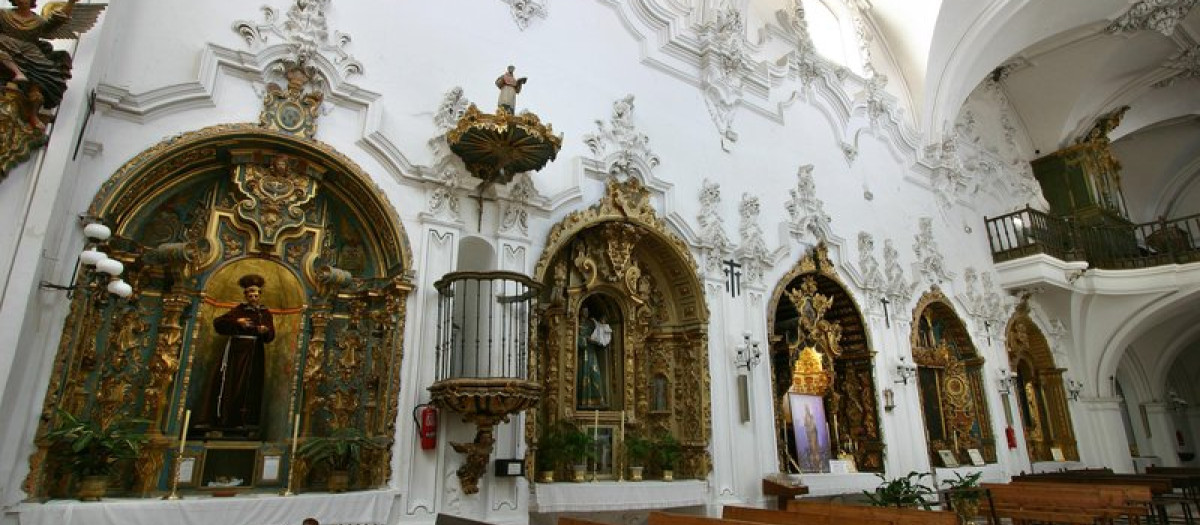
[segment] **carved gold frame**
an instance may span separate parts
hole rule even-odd
[[[370,290],[340,295],[333,289],[320,291],[324,295],[354,302],[377,301],[377,310],[371,314],[396,319],[384,344],[390,350],[389,369],[379,392],[382,402],[378,413],[371,416],[369,433],[391,439],[398,410],[400,385],[399,374],[408,296],[412,288],[412,251],[398,214],[384,193],[361,167],[329,145],[251,124],[224,124],[186,133],[161,142],[133,157],[100,187],[87,212],[112,226],[115,233],[108,252],[128,265],[144,256],[148,247],[130,248],[129,230],[137,218],[163,197],[201,177],[241,164],[262,162],[264,156],[281,155],[295,158],[314,169],[306,171],[329,197],[349,204],[345,212],[355,214],[360,223],[374,225],[360,240],[379,254],[369,272],[385,281]],[[214,247],[206,252],[190,245],[171,253],[162,267],[146,268],[145,272],[167,272],[175,276],[175,287],[161,292],[148,290],[144,294],[162,302],[156,339],[140,338],[141,344],[154,348],[147,363],[133,363],[151,372],[147,388],[161,396],[154,405],[147,393],[147,408],[154,419],[148,430],[149,440],[132,469],[133,492],[144,496],[153,491],[163,467],[165,450],[178,441],[160,431],[159,425],[183,420],[182,404],[169,416],[163,414],[162,398],[175,399],[190,386],[193,351],[181,363],[180,354],[187,340],[194,346],[199,330],[186,335],[183,314],[202,294],[186,281],[202,269],[233,262],[228,256],[222,261],[217,229],[225,218],[230,226],[249,233],[254,244],[253,232],[239,226],[231,213],[219,210],[214,201],[222,197],[213,194],[207,227],[196,234]],[[77,363],[96,351],[95,309],[89,306],[104,294],[79,294],[73,301],[63,329],[38,432],[41,437],[55,419],[52,412],[57,406],[73,411],[79,408],[88,392],[82,387],[89,371]],[[22,488],[34,498],[47,494],[48,443],[39,438],[35,452],[30,457],[30,472]],[[383,485],[390,471],[390,448],[378,460],[366,462],[359,484],[373,487]],[[324,347],[328,305],[317,305],[310,311],[312,326],[311,346]],[[323,372],[305,369],[303,380],[292,382],[289,407],[296,407],[298,390],[323,377]],[[302,262],[295,262],[309,282],[323,282],[310,266],[316,256],[309,252]],[[287,237],[314,234],[314,247],[321,245],[321,233],[306,225]],[[256,250],[257,257],[282,259],[283,236],[270,253]],[[305,461],[291,462],[303,476]],[[140,282],[133,280],[135,294],[141,294]],[[182,381],[174,378],[183,369]],[[189,323],[204,322],[198,316]]]
[[[1047,340],[1031,317],[1027,296],[1019,302],[1006,328],[1006,347],[1010,369],[1015,375],[1022,371],[1019,375],[1023,382],[1013,387],[1009,409],[1018,412],[1012,417],[1020,417],[1022,403],[1030,395],[1016,390],[1031,390],[1037,398],[1027,409],[1032,410],[1040,425],[1031,426],[1023,421],[1023,426],[1029,458],[1032,462],[1054,460],[1051,449],[1060,448],[1068,461],[1079,461],[1078,447],[1070,416],[1063,376],[1065,369],[1057,367]],[[1031,371],[1030,377],[1023,374],[1024,369]]]
[[[985,360],[975,346],[965,325],[948,298],[936,284],[918,300],[912,311],[912,325],[910,339],[914,362],[920,368],[935,368],[943,371],[938,375],[937,394],[942,421],[951,438],[940,440],[927,438],[928,452],[932,465],[940,462],[939,450],[952,450],[956,457],[967,457],[967,449],[976,448],[981,450],[987,463],[997,462],[997,447],[982,375],[982,368]],[[921,340],[919,333],[922,316],[935,311],[947,313],[946,319],[954,323],[952,333],[957,345],[965,345],[973,356],[959,359],[950,355],[950,349],[945,343],[931,347]],[[972,419],[978,422],[981,436],[977,439],[968,436],[970,422],[964,419],[957,423],[948,420],[948,409],[951,414],[955,411],[963,412],[970,410]],[[921,389],[921,379],[917,378],[917,388]],[[955,388],[946,388],[952,383],[959,386]],[[922,417],[924,421],[925,409],[922,405]]]
[[[591,207],[570,214],[552,227],[535,270],[534,279],[545,284],[550,293],[561,295],[543,310],[541,322],[549,328],[540,338],[530,360],[531,376],[544,383],[543,401],[526,420],[526,440],[531,444],[529,461],[536,452],[539,421],[572,420],[583,426],[597,420],[606,424],[618,423],[623,411],[627,430],[652,434],[671,431],[682,444],[683,456],[675,475],[703,479],[710,470],[711,421],[707,331],[708,311],[696,262],[684,241],[673,232],[651,205],[649,192],[636,177],[621,181],[609,178],[603,198]],[[600,292],[617,303],[624,323],[622,368],[629,378],[622,383],[621,406],[597,413],[576,411],[575,380],[575,339],[579,310],[586,298]],[[651,379],[660,372],[670,378],[668,411],[650,411]],[[589,240],[608,247],[593,246],[588,253],[574,259],[575,271],[582,279],[567,285],[567,262],[573,259],[572,247]],[[665,298],[660,305],[649,299],[643,276],[653,272]],[[670,322],[652,322],[655,315],[669,316]],[[600,276],[602,269],[613,274]]]
[[[856,464],[861,468],[876,461],[882,471],[884,447],[879,418],[879,407],[876,399],[873,372],[870,368],[875,353],[871,348],[870,326],[865,320],[859,303],[837,271],[835,264],[829,259],[828,246],[821,242],[802,255],[789,271],[776,284],[768,301],[767,326],[771,334],[768,353],[779,351],[776,347],[788,343],[775,336],[777,306],[781,301],[788,300],[789,285],[803,277],[818,275],[830,281],[841,289],[844,298],[850,302],[862,331],[863,342],[867,356],[871,362],[864,363],[865,372],[870,380],[868,384],[859,387],[869,387],[870,395],[862,397],[871,403],[863,409],[870,415],[875,425],[872,430],[878,439],[859,444],[855,439],[856,449],[852,454]],[[773,399],[773,409],[777,436],[787,430],[783,399]],[[776,439],[779,472],[787,472],[789,454],[786,439]],[[850,427],[861,427],[869,421],[855,422],[843,421],[837,426],[842,427],[838,434]],[[777,377],[773,358],[769,359],[773,384]],[[838,388],[842,378],[836,378],[833,388]],[[788,377],[793,376],[789,370]]]

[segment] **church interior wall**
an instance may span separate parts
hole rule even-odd
[[[771,95],[732,106],[736,142],[725,145],[705,103],[697,68],[611,2],[558,2],[551,14],[520,30],[504,2],[336,3],[329,11],[330,30],[353,36],[346,50],[363,64],[363,74],[337,75],[320,117],[317,139],[354,159],[395,209],[413,248],[416,290],[410,299],[391,486],[402,492],[404,520],[423,521],[441,509],[517,523],[528,513],[528,486],[524,479],[487,477],[477,499],[457,492],[454,470],[463,461],[448,442],[470,440],[471,428],[447,413],[435,452],[419,450],[409,409],[429,399],[437,307],[433,283],[450,270],[500,268],[531,274],[555,223],[601,199],[608,166],[591,154],[583,138],[610,122],[615,100],[634,95],[633,123],[661,163],[640,177],[649,182],[655,207],[698,258],[702,186],[709,180],[724,190],[716,212],[732,245],[740,244],[742,194],[759,199],[768,263],[760,281],[744,282],[745,294],[730,298],[721,276],[701,273],[709,319],[713,472],[710,476],[713,501],[762,503],[760,475],[778,470],[768,363],[740,370],[731,359],[745,331],[766,339],[766,295],[817,239],[788,232],[787,200],[802,166],[811,164],[818,197],[831,217],[831,252],[848,291],[860,305],[871,342],[876,390],[894,389],[896,409],[880,415],[888,476],[929,470],[917,387],[894,382],[899,357],[910,359],[911,310],[933,283],[945,291],[984,360],[985,397],[1000,461],[983,469],[995,481],[1030,467],[1024,444],[1013,450],[1003,446],[1005,414],[995,375],[1007,361],[1003,339],[972,311],[964,269],[994,272],[982,218],[1039,204],[1020,163],[1031,156],[1033,142],[1001,92],[986,86],[946,86],[923,112],[951,117],[938,124],[957,129],[966,182],[949,181],[945,165],[912,137],[917,110],[899,69],[879,39],[872,46],[895,113],[873,123],[862,106],[862,79],[824,79],[805,89],[796,78],[773,79]],[[253,48],[230,28],[235,19],[262,23],[258,6],[230,0],[201,2],[138,2],[110,6],[95,35],[76,50],[76,75],[45,158],[23,165],[0,184],[0,210],[24,209],[32,197],[54,202],[53,211],[30,208],[26,219],[33,231],[15,228],[0,234],[0,253],[16,254],[0,262],[0,275],[29,281],[22,297],[5,291],[0,347],[56,348],[68,304],[36,289],[37,280],[67,281],[81,240],[74,216],[88,207],[100,186],[129,160],[168,137],[214,125],[257,120],[265,83]],[[459,183],[460,218],[446,217],[430,209],[440,160],[428,142],[440,134],[432,118],[448,91],[457,86],[485,112],[494,109],[494,76],[510,63],[530,78],[517,104],[533,111],[565,138],[557,161],[531,176],[537,193],[529,211],[528,232],[497,233],[507,190],[486,202],[480,221],[470,182]],[[1128,459],[1119,411],[1105,384],[1120,360],[1155,356],[1166,335],[1138,337],[1119,330],[1134,309],[1162,300],[1157,291],[1140,298],[1122,294],[1120,308],[1035,296],[1047,319],[1069,320],[1062,366],[1081,376],[1096,400],[1070,404],[1083,461],[1095,464]],[[13,354],[0,362],[0,418],[15,423],[0,431],[0,506],[17,502],[54,352]],[[876,256],[886,240],[894,242],[905,277],[916,286],[905,304],[891,304],[887,321],[861,277],[854,240],[860,232],[874,233]],[[949,277],[929,278],[912,251],[921,218],[928,218]],[[961,67],[962,53],[1012,54],[981,47],[1008,41],[999,26],[977,32],[961,49],[931,52],[940,67]],[[762,9],[749,19],[751,42],[764,57],[787,51],[771,28],[774,12]],[[497,428],[497,457],[523,457],[523,415]],[[100,92],[96,113],[89,118],[80,155],[72,161],[75,131],[83,125],[87,85]],[[1138,431],[1141,405],[1160,399],[1129,384],[1125,393]],[[749,375],[750,421],[739,421],[738,374]],[[1144,449],[1172,455],[1170,436],[1135,436]],[[1030,9],[994,15],[1007,23],[1047,13]],[[836,489],[874,487],[878,479],[865,475]],[[474,241],[488,245],[490,259],[468,248]],[[1127,333],[1118,351],[1106,337]],[[1161,428],[1178,416],[1162,412]],[[1089,336],[1088,326],[1114,327]],[[289,3],[271,0],[281,14]]]

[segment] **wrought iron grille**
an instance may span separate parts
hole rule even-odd
[[[531,329],[536,321],[536,298],[543,286],[528,277],[514,272],[456,272],[447,274],[435,284],[438,294],[438,306],[436,380],[467,378],[496,378],[529,379],[529,348],[531,341]]]

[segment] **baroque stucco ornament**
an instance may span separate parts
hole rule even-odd
[[[699,31],[701,46],[701,79],[703,92],[710,116],[718,127],[722,148],[729,152],[738,139],[738,134],[733,130],[734,109],[741,99],[745,78],[750,68],[751,62],[745,49],[744,24],[740,11],[732,7],[716,12],[715,19],[702,26]]]
[[[268,165],[247,164],[236,167],[234,173],[234,182],[243,197],[236,208],[238,216],[258,228],[259,242],[265,245],[274,245],[282,234],[300,227],[304,224],[305,213],[302,207],[316,196],[317,188],[316,179],[307,173],[307,164],[295,158],[280,155],[270,160]]]
[[[881,300],[886,296],[887,288],[887,283],[881,270],[879,262],[875,255],[874,240],[873,236],[865,231],[861,231],[858,236],[859,264],[858,268],[861,279],[860,286],[868,297],[868,309],[873,312],[877,310]]]
[[[527,28],[535,17],[545,19],[548,14],[548,9],[547,0],[502,0],[509,5],[512,16],[519,29],[523,30]]]
[[[1106,30],[1111,33],[1130,32],[1145,30],[1154,30],[1166,36],[1171,36],[1177,26],[1188,14],[1196,4],[1198,0],[1141,0],[1110,24]]]
[[[269,6],[262,6],[263,22],[257,23],[245,20],[235,21],[233,27],[253,49],[268,42],[272,35],[282,40],[293,49],[296,62],[305,63],[320,54],[328,54],[329,62],[337,66],[342,75],[363,74],[363,64],[344,50],[351,40],[349,35],[336,31],[330,36],[325,13],[332,0],[294,0],[285,15],[281,18],[276,10]]]
[[[697,218],[700,227],[699,234],[699,244],[706,273],[712,275],[720,273],[722,260],[733,248],[724,230],[723,219],[720,214],[719,206],[721,198],[720,188],[719,184],[704,179],[700,195],[700,209]]]
[[[914,237],[913,249],[916,256],[921,275],[925,277],[929,282],[935,284],[951,280],[953,276],[947,269],[933,232],[933,220],[929,217],[920,217],[919,222],[919,232]]]
[[[1200,45],[1194,45],[1171,59],[1164,67],[1177,72],[1169,77],[1154,84],[1153,87],[1165,87],[1170,86],[1179,81],[1184,80],[1200,78]]]
[[[827,240],[831,234],[830,222],[832,218],[823,210],[823,201],[816,197],[815,181],[812,172],[814,167],[810,164],[801,166],[797,172],[797,184],[795,188],[789,190],[790,198],[785,204],[786,209],[789,216],[789,229],[793,235],[801,237],[810,235],[817,240]]]
[[[612,115],[607,126],[602,120],[595,120],[597,131],[584,136],[583,140],[596,160],[604,163],[611,174],[631,174],[642,169],[652,169],[660,163],[659,157],[650,149],[648,136],[638,130],[633,122],[634,102],[634,95],[630,94],[613,102]]]
[[[317,128],[316,122],[324,95],[321,91],[305,91],[306,87],[311,86],[317,75],[315,68],[287,62],[284,66],[284,76],[287,80],[285,88],[275,83],[268,84],[263,103],[263,109],[260,115],[260,125],[268,129],[285,132],[309,139],[314,138]]]
[[[772,266],[772,258],[765,242],[762,228],[759,224],[760,206],[758,197],[743,193],[739,209],[741,219],[739,229],[741,236],[741,243],[736,249],[734,253],[735,258],[742,261],[748,283],[761,285],[763,281],[763,276]]]

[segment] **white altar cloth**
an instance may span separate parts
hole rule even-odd
[[[563,482],[555,483],[537,483],[529,506],[533,512],[543,513],[562,512],[590,512],[620,510],[661,509],[702,505],[707,502],[707,487],[705,481],[695,480],[668,481],[617,482],[613,481],[584,483]]]
[[[299,525],[305,517],[315,517],[323,525],[388,525],[393,503],[401,494],[394,490],[375,490],[340,494],[314,493],[285,497],[263,494],[251,494],[227,498],[216,498],[202,495],[188,496],[181,500],[165,501],[157,499],[108,499],[98,502],[82,502],[66,500],[55,500],[45,503],[25,503],[16,508],[20,525],[162,525],[166,524],[197,525]]]

